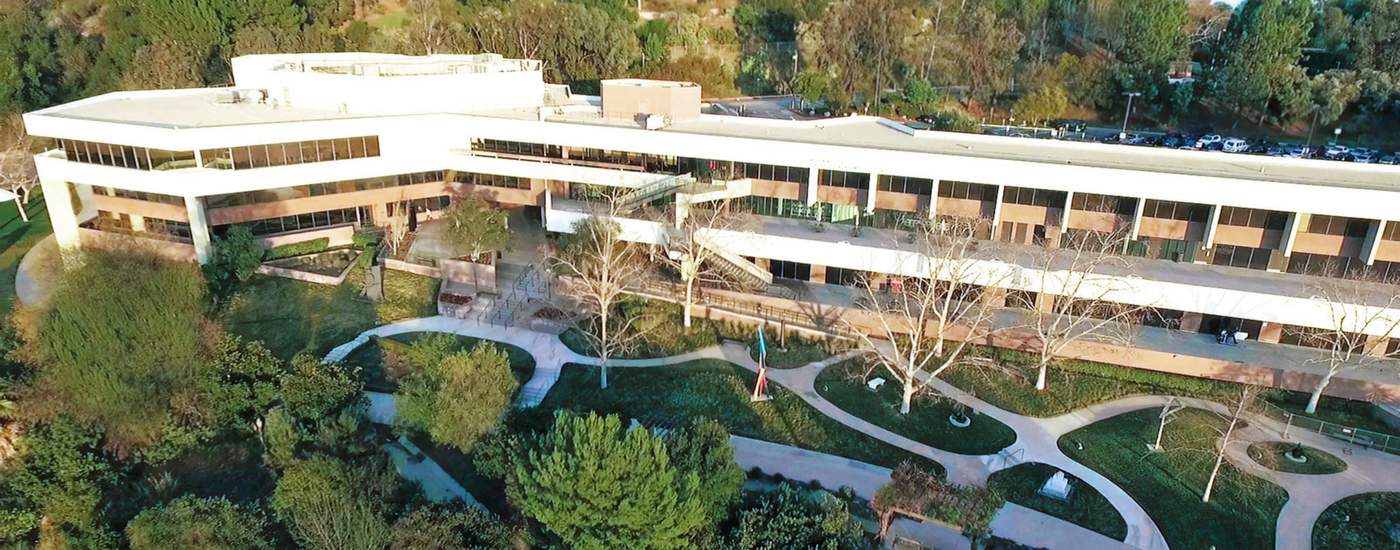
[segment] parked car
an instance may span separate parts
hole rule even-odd
[[[1081,120],[1061,119],[1053,121],[1051,126],[1057,129],[1061,134],[1070,133],[1081,133],[1087,131],[1087,123]]]
[[[1313,147],[1293,144],[1285,147],[1285,155],[1292,158],[1311,158],[1315,155],[1316,151]]]
[[[1207,134],[1196,140],[1195,147],[1198,149],[1208,149],[1213,145],[1221,144],[1224,140],[1223,136],[1216,134]]]
[[[1249,150],[1249,143],[1245,140],[1237,138],[1229,138],[1221,142],[1221,150],[1228,153],[1242,153]]]
[[[1359,148],[1351,150],[1351,159],[1353,162],[1369,164],[1377,162],[1377,153],[1369,149]]]
[[[1330,145],[1324,152],[1324,157],[1331,160],[1335,160],[1342,159],[1351,153],[1350,147],[1339,145]]]
[[[1188,144],[1194,144],[1194,140],[1189,140],[1189,137],[1182,134],[1174,133],[1170,133],[1163,139],[1162,146],[1173,148],[1178,148]]]
[[[1400,165],[1400,153],[1395,153],[1397,154],[1393,154],[1382,156],[1378,161],[1379,164],[1390,165]]]

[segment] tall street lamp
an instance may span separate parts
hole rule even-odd
[[[1128,97],[1127,106],[1125,110],[1125,115],[1121,132],[1120,131],[1119,139],[1120,143],[1126,139],[1126,130],[1131,111],[1132,103],[1134,98],[1143,95],[1139,92],[1125,92],[1122,94]]]

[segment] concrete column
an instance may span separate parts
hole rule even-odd
[[[1219,205],[1211,205],[1205,230],[1205,234],[1203,240],[1204,247],[1209,248],[1213,247],[1222,207]]]
[[[1001,236],[1001,228],[1000,228],[1005,185],[997,185],[997,190],[995,198],[992,220],[991,240],[998,240]]]
[[[810,168],[808,181],[806,186],[803,198],[808,207],[817,203],[817,194],[819,178],[819,169],[815,168]]]
[[[1284,227],[1280,249],[1284,257],[1291,256],[1299,227],[1307,220],[1301,219],[1304,215],[1297,212],[1288,214],[1288,219]]]
[[[1067,192],[1060,222],[1060,233],[1062,234],[1066,233],[1069,227],[1070,214],[1072,206],[1072,202],[1074,194],[1072,191]]]
[[[376,203],[371,205],[370,214],[370,224],[379,227],[387,226],[389,222],[388,209],[387,203]]]
[[[932,180],[931,193],[929,198],[928,211],[928,219],[935,219],[937,215],[937,206],[939,195],[938,195],[940,183],[940,180]]]
[[[1362,247],[1362,259],[1366,265],[1373,265],[1383,236],[1388,222],[1385,220],[1377,220],[1372,222],[1369,228]]]
[[[76,249],[80,246],[78,232],[78,218],[72,207],[73,196],[66,181],[51,179],[41,179],[41,186],[50,221],[57,244],[64,249]]]
[[[1203,321],[1203,316],[1201,313],[1191,312],[1184,312],[1180,321],[1179,329],[1185,332],[1189,332],[1193,333],[1198,332]]]
[[[145,232],[146,230],[143,216],[132,214],[129,217],[132,231],[137,232]]]
[[[864,207],[866,213],[873,213],[876,207],[876,198],[878,190],[878,181],[881,174],[875,173],[869,173],[869,183]]]
[[[1264,322],[1261,326],[1260,333],[1257,340],[1264,343],[1278,343],[1282,335],[1284,326],[1278,323]]]
[[[197,261],[201,264],[207,263],[210,259],[212,254],[211,235],[203,199],[199,197],[185,197],[191,234],[191,238],[195,249]]]
[[[1138,240],[1140,231],[1141,224],[1145,209],[1146,198],[1137,198],[1133,219],[1131,223],[1129,235],[1129,240]]]

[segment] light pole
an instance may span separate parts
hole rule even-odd
[[[1143,94],[1139,92],[1125,92],[1122,94],[1128,97],[1127,107],[1125,109],[1125,115],[1122,128],[1120,132],[1119,139],[1120,143],[1126,139],[1126,130],[1128,123],[1134,98]]]
[[[1334,130],[1334,138],[1333,145],[1337,145],[1341,143],[1340,141],[1340,137],[1342,133],[1342,129],[1339,127]]]

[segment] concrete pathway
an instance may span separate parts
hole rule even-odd
[[[941,380],[930,380],[929,387],[1011,427],[1018,435],[1015,443],[995,455],[964,455],[933,448],[875,425],[846,412],[817,394],[815,379],[822,369],[861,354],[854,350],[795,369],[768,369],[769,379],[793,392],[821,413],[846,426],[944,465],[952,482],[985,484],[991,473],[1023,463],[1043,462],[1074,475],[1105,496],[1125,519],[1129,532],[1122,544],[1059,519],[1021,507],[1004,509],[995,525],[997,534],[1027,544],[1049,547],[1129,547],[1154,550],[1168,548],[1163,535],[1139,503],[1106,477],[1061,453],[1057,440],[1065,434],[1103,419],[1138,410],[1164,406],[1170,396],[1133,396],[1095,405],[1052,418],[1028,417],[1000,409]],[[1241,470],[1276,483],[1291,495],[1279,516],[1277,537],[1279,550],[1303,550],[1310,547],[1311,530],[1321,512],[1341,498],[1370,491],[1400,491],[1400,457],[1352,446],[1320,434],[1289,432],[1290,439],[1327,451],[1349,462],[1348,471],[1324,477],[1286,474],[1262,468],[1244,453],[1248,442],[1282,440],[1283,425],[1260,416],[1239,434],[1241,443],[1228,450],[1227,458]],[[535,374],[522,390],[516,406],[536,406],[556,381],[564,363],[598,365],[599,360],[570,351],[554,335],[443,317],[428,317],[373,328],[327,354],[326,361],[338,361],[371,337],[423,331],[447,332],[513,344],[528,351],[536,360]],[[783,475],[791,479],[816,480],[828,487],[850,486],[860,494],[872,494],[888,477],[888,470],[846,459],[760,441],[737,438],[736,455],[740,463]],[[644,368],[670,366],[702,359],[724,360],[757,372],[757,366],[743,343],[726,343],[666,358],[611,361],[609,368]],[[371,398],[371,417],[392,419],[392,402]],[[1225,406],[1204,400],[1183,399],[1188,406],[1223,412]],[[916,525],[903,527],[916,541],[938,536]]]
[[[467,491],[438,464],[405,438],[401,437],[396,441],[384,444],[382,448],[389,456],[400,476],[419,483],[425,495],[429,500],[439,503],[460,500],[472,506],[484,509],[478,500]],[[374,424],[392,426],[396,415],[396,406],[394,394],[367,391],[364,392],[369,403],[368,418]],[[415,461],[413,455],[422,457]]]
[[[48,235],[28,251],[21,260],[16,273],[15,288],[17,298],[23,304],[32,305],[42,302],[49,295],[49,285],[52,279],[46,275],[59,268],[59,250],[53,235]]]

